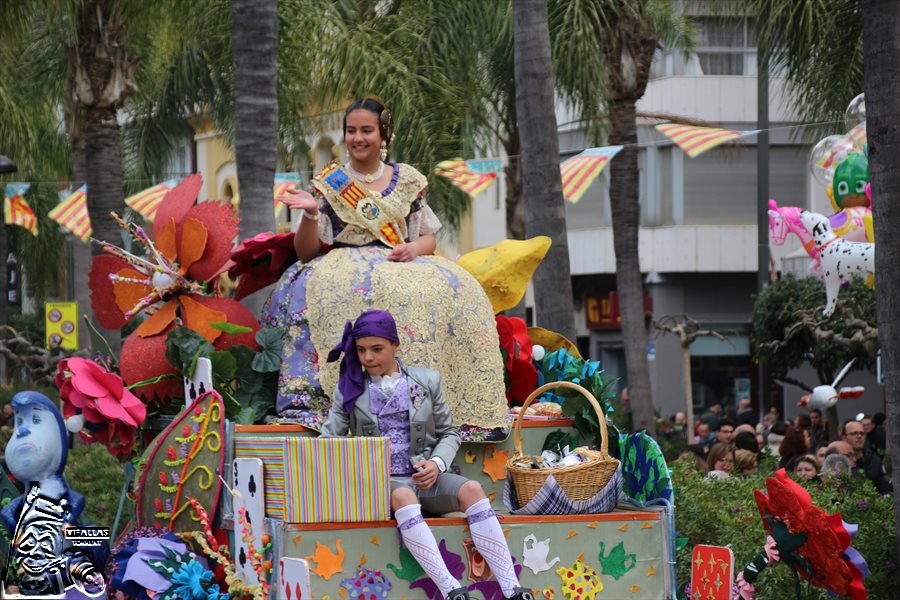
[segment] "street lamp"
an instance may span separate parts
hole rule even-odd
[[[8,158],[6,156],[0,155],[0,174],[13,173],[17,171],[17,165]]]

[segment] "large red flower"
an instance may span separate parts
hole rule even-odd
[[[147,411],[143,402],[127,389],[119,376],[107,371],[94,362],[78,357],[74,357],[60,361],[56,377],[56,381],[63,404],[63,415],[67,418],[80,413],[85,419],[85,428],[78,434],[89,444],[97,442],[104,444],[113,455],[123,459],[129,456],[137,439],[137,430],[146,418]]]
[[[234,299],[239,300],[277,281],[286,268],[297,261],[294,245],[294,234],[291,232],[280,234],[265,232],[244,240],[239,247],[235,249],[227,266],[229,275],[233,278],[240,277]]]
[[[523,319],[516,317],[510,318],[499,315],[495,317],[501,348],[505,351],[507,356],[505,366],[508,375],[509,385],[507,395],[509,402],[521,405],[534,390],[537,386],[538,376],[537,370],[532,361],[533,343],[528,334],[527,325]]]
[[[768,494],[756,489],[755,498],[766,529],[772,533],[771,520],[783,522],[791,533],[806,533],[806,540],[796,553],[799,558],[794,562],[798,572],[814,586],[820,587],[842,596],[849,596],[855,600],[865,600],[866,592],[859,567],[843,554],[850,549],[852,540],[839,513],[830,514],[813,504],[808,492],[789,477],[784,469],[779,469],[774,476],[767,479],[766,486]],[[780,561],[791,563],[793,559],[782,554]]]
[[[119,328],[141,313],[146,317],[124,344],[119,370],[130,384],[173,372],[165,360],[165,335],[176,326],[191,328],[220,349],[236,343],[257,347],[254,337],[260,326],[252,313],[235,300],[217,296],[215,278],[225,270],[238,229],[239,222],[232,205],[215,202],[194,203],[202,185],[201,175],[195,174],[186,178],[166,195],[160,204],[153,223],[152,237],[141,227],[120,222],[143,248],[142,255],[132,254],[111,244],[102,244],[107,254],[94,258],[89,278],[92,306],[101,326],[111,329]],[[179,380],[167,379],[136,390],[144,399],[162,402],[179,392]],[[252,331],[246,334],[226,335],[211,324],[223,322],[250,327]],[[129,342],[132,338],[144,340],[159,338],[158,343],[138,344]]]

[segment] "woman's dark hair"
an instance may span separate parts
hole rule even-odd
[[[778,452],[781,458],[779,465],[786,466],[790,460],[799,455],[803,455],[808,453],[809,449],[802,429],[789,426],[779,447]]]
[[[811,425],[811,420],[808,414],[799,414],[796,419],[796,426],[803,429],[808,429]]]
[[[735,435],[732,443],[739,449],[743,449],[751,451],[757,454],[759,453],[759,447],[756,434],[746,431],[741,431]]]
[[[343,119],[343,130],[346,134],[346,125],[347,117],[351,112],[361,109],[370,111],[378,115],[379,127],[380,134],[386,145],[389,147],[393,136],[394,125],[391,112],[377,99],[371,97],[367,97],[355,101],[349,105],[345,112]]]

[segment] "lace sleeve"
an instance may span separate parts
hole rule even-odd
[[[410,213],[407,217],[408,240],[412,241],[424,235],[435,235],[442,226],[440,221],[430,207],[429,207],[425,198],[425,191],[424,188],[420,194],[411,206]]]

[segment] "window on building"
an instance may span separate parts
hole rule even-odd
[[[755,39],[751,19],[703,16],[694,18],[693,23],[697,45],[696,54],[703,75],[754,75],[756,71],[756,56]]]

